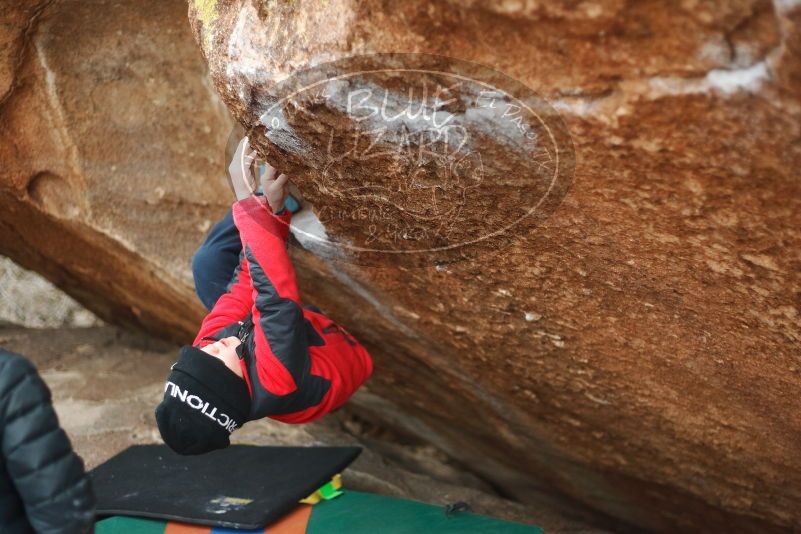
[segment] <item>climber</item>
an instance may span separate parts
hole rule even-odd
[[[182,347],[166,383],[163,400],[156,409],[158,428],[166,444],[180,454],[199,454],[228,446],[230,434],[248,421],[267,417],[287,423],[305,423],[316,419],[342,405],[372,373],[372,361],[366,350],[340,326],[312,307],[301,305],[294,269],[286,249],[291,213],[286,207],[288,177],[269,165],[260,180],[264,195],[255,193],[252,163],[255,156],[246,137],[240,144],[229,169],[237,198],[230,215],[215,227],[210,238],[222,236],[221,262],[204,275],[202,298],[214,306],[203,321],[192,346]],[[225,272],[224,263],[239,252],[243,251],[234,272]],[[217,298],[214,293],[227,285],[227,291]],[[238,235],[239,248],[233,244],[233,235]]]

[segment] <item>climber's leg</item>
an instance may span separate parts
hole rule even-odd
[[[201,301],[207,309],[211,310],[218,298],[226,292],[229,284],[238,265],[242,247],[238,231],[233,221],[232,212],[229,210],[225,217],[212,228],[205,241],[194,255],[192,261],[192,269],[196,291]]]
[[[239,233],[234,224],[231,210],[214,226],[204,242],[195,254],[192,260],[192,269],[196,291],[201,301],[207,309],[211,310],[220,296],[226,293],[235,271],[240,262],[240,256],[242,249]],[[285,201],[285,206],[293,213],[297,213],[301,208],[300,202],[290,194]]]

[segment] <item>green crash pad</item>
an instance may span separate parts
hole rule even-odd
[[[496,519],[466,512],[457,512],[447,515],[444,508],[409,500],[380,496],[372,494],[345,490],[343,494],[331,500],[319,502],[312,507],[305,529],[301,526],[289,529],[285,525],[277,530],[283,533],[303,531],[307,534],[525,534],[543,534],[542,530],[536,527]],[[96,523],[96,534],[225,534],[238,532],[233,530],[207,527],[189,527],[163,521],[117,516]],[[269,534],[276,531],[268,525],[265,529],[251,532]]]
[[[514,523],[466,512],[456,512],[446,516],[445,508],[414,501],[346,490],[343,495],[332,500],[320,502],[314,506],[308,525],[307,534],[341,533],[358,534],[421,534],[425,533],[450,534],[543,534],[542,530],[537,527]]]
[[[95,534],[164,534],[167,526],[167,522],[159,520],[146,519],[133,517],[121,516],[115,516],[96,522],[95,527]]]

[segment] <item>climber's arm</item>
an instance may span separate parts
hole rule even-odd
[[[251,311],[253,304],[253,293],[247,260],[243,258],[234,276],[234,282],[229,291],[218,299],[213,308],[205,318],[193,344],[195,346],[202,346],[213,341],[203,338],[211,338],[221,330],[232,324],[245,319]]]
[[[200,330],[194,342],[194,346],[202,346],[211,342],[211,338],[223,329],[245,319],[253,307],[253,290],[247,257],[244,251],[235,275],[234,282],[229,292],[221,296],[203,322]],[[237,200],[258,203],[253,197],[253,186],[254,178],[252,165],[256,158],[256,152],[251,148],[248,137],[244,137],[239,143],[229,167],[229,173]],[[277,169],[266,163],[267,171],[260,179],[266,200],[275,212],[283,212],[283,204],[288,192],[288,176],[278,173]],[[283,229],[288,232],[288,217]],[[283,240],[287,239],[285,233]]]
[[[286,241],[288,236],[291,213],[286,210],[275,216],[265,203],[256,198],[250,198],[237,203],[233,210],[235,223],[239,230],[252,282],[254,338],[257,376],[250,375],[250,381],[254,388],[258,384],[272,395],[283,396],[318,386],[321,378],[330,385],[320,402],[310,406],[300,404],[297,412],[270,415],[275,418],[290,423],[303,423],[317,418],[345,402],[372,373],[372,362],[366,350],[342,328],[332,321],[316,313],[308,320],[301,305],[295,272],[288,253]]]
[[[274,395],[285,395],[294,391],[310,368],[307,334],[296,282],[295,271],[288,254],[286,240],[288,236],[291,213],[287,210],[276,216],[263,201],[254,196],[235,203],[233,208],[234,220],[239,231],[251,282],[251,298],[255,349],[259,379],[262,386]]]

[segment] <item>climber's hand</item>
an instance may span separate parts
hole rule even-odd
[[[245,136],[240,142],[236,150],[228,169],[237,200],[242,200],[252,195],[255,191],[256,181],[253,174],[252,165],[255,159],[256,155],[255,151],[250,148],[249,139]]]
[[[266,171],[261,178],[261,184],[263,193],[273,213],[278,213],[284,208],[284,204],[288,194],[289,177],[285,174],[279,174],[277,170],[268,163],[265,163]]]

